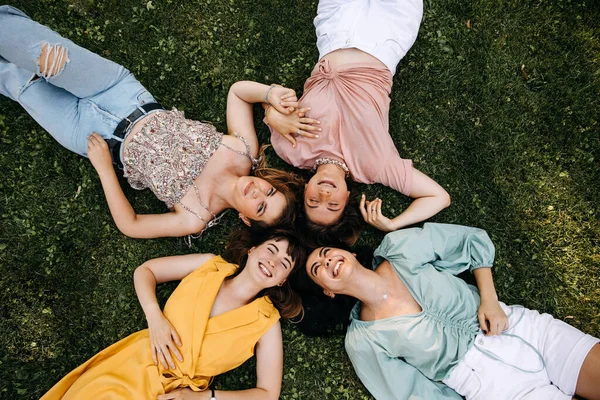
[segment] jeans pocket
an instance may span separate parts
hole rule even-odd
[[[98,116],[106,122],[112,124],[118,124],[122,119],[108,111],[103,108],[97,104],[91,101],[87,102],[91,105],[91,107],[95,112]]]
[[[469,400],[475,400],[477,399],[482,386],[480,377],[476,370],[470,366],[463,360],[462,360],[451,373],[450,377],[443,382],[446,384],[459,394]]]
[[[406,52],[402,46],[397,40],[393,39],[388,39],[383,42],[383,47],[391,49],[398,58],[401,59],[405,56]]]
[[[140,105],[146,104],[149,103],[155,103],[156,101],[152,95],[146,89],[142,89],[137,95],[136,97],[139,104]]]

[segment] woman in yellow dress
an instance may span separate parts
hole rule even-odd
[[[148,329],[137,332],[103,350],[67,375],[43,396],[41,400],[60,399],[208,399],[278,399],[281,386],[283,363],[283,348],[279,317],[289,318],[298,314],[302,303],[290,288],[287,279],[305,259],[305,253],[292,234],[285,231],[270,231],[259,237],[240,230],[230,242],[222,257],[211,254],[194,254],[153,259],[139,266],[134,273],[135,288],[148,322]],[[236,368],[256,353],[257,387],[240,391],[223,391],[207,390],[214,376]],[[181,279],[180,283],[168,300],[162,312],[159,307],[155,293],[156,284]]]

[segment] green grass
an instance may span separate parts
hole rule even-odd
[[[600,336],[600,142],[598,117],[600,108],[600,6],[591,0],[465,1],[426,1],[424,20],[416,44],[399,66],[393,89],[389,128],[401,154],[448,189],[454,203],[433,220],[482,227],[490,233],[498,249],[495,277],[500,299],[548,312],[593,335]],[[239,225],[233,213],[189,250],[181,239],[133,240],[120,235],[110,217],[96,173],[88,161],[61,148],[15,103],[0,97],[0,218],[0,375],[0,398],[38,398],[66,373],[108,345],[145,326],[144,317],[134,295],[131,271],[148,258],[196,251],[213,252],[223,248],[227,233]],[[79,44],[128,67],[163,105],[183,109],[190,118],[212,121],[224,131],[226,92],[233,82],[243,79],[282,83],[300,91],[318,57],[312,24],[317,2],[299,1],[69,0],[22,0],[9,2]],[[304,337],[289,323],[284,332],[286,355],[282,399],[356,399],[371,398],[355,376],[343,349],[342,337],[314,339]],[[215,381],[220,388],[246,388],[254,383],[253,361]],[[408,204],[407,199],[379,185],[358,189],[384,199],[386,213],[398,212]],[[139,212],[164,212],[165,208],[150,192],[125,191]],[[383,235],[369,228],[361,237],[361,244],[376,245]],[[158,290],[163,302],[175,285],[166,285]],[[261,142],[268,141],[267,129],[259,127]],[[270,161],[277,166],[285,165],[270,152]]]

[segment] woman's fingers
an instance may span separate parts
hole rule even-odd
[[[97,140],[92,134],[88,136],[88,147],[92,147],[93,146],[97,143]]]
[[[153,344],[151,347],[151,352],[154,364],[154,365],[158,365],[157,350],[157,349]]]
[[[315,119],[310,118],[301,116],[299,112],[300,121],[299,119],[299,121],[304,124],[315,125],[319,125],[320,123],[320,121]],[[314,127],[317,128],[319,127]]]
[[[162,353],[171,369],[173,369],[175,368],[175,364],[172,357],[169,344],[164,344],[166,345],[162,346]]]
[[[293,107],[294,109],[298,107],[298,101],[293,99],[289,99],[289,100],[279,102],[282,107]]]
[[[286,139],[292,144],[293,148],[296,148],[297,143],[295,138],[290,134],[283,134],[284,138]]]
[[[377,200],[376,198],[376,218],[378,218],[382,217],[381,208],[382,204],[382,200],[378,198]]]
[[[362,194],[359,206],[360,211],[363,218],[367,223],[368,221],[368,215],[366,207],[366,198],[365,194]]]
[[[370,203],[371,221],[372,222],[376,221],[377,219],[377,209],[378,199],[376,199]]]
[[[285,115],[289,115],[290,114],[294,111],[294,107],[289,106],[291,107],[283,106],[281,102],[280,104],[279,102],[275,104],[272,104],[275,109],[279,112]]]
[[[166,357],[164,353],[166,353],[159,347],[158,346],[156,350],[158,355],[159,360],[165,369],[169,369],[169,366]]]
[[[172,336],[174,341],[177,346],[182,346],[182,343],[180,338],[176,331],[172,327],[171,332]]]
[[[313,132],[321,132],[322,130],[320,127],[306,124],[304,123],[300,123],[298,126],[298,128],[304,131],[308,132],[312,131]]]
[[[308,132],[301,129],[299,129],[296,133],[297,135],[302,136],[309,138],[318,138],[319,136],[315,134],[311,133]]]
[[[490,333],[492,336],[501,334],[500,323],[502,323],[498,320],[497,320],[492,321],[494,322],[490,321],[491,329]]]
[[[170,345],[170,348],[173,354],[180,362],[184,360],[177,346],[181,346],[181,341],[178,335],[174,329],[173,330],[172,328],[171,333],[175,346]]]
[[[488,328],[486,319],[485,314],[481,313],[478,313],[478,318],[482,332],[486,335],[488,334],[489,328]]]

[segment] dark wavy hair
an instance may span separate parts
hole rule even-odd
[[[349,317],[352,309],[358,300],[349,296],[336,294],[333,299],[327,296],[323,293],[323,289],[313,282],[306,272],[306,268],[303,268],[303,272],[296,275],[292,282],[292,286],[302,299],[303,311],[301,317],[296,318],[294,322],[302,333],[308,336],[329,336],[337,334],[344,334],[349,323]],[[370,268],[372,263],[374,249],[367,247],[361,247],[351,250],[350,247],[343,244],[339,244],[334,246],[342,249],[355,252],[357,260],[366,268]],[[306,253],[308,254],[319,247],[315,247]]]
[[[357,200],[353,195],[353,181],[347,177],[346,182],[350,195],[348,203],[347,203],[339,220],[333,224],[328,226],[318,224],[310,221],[306,213],[304,203],[304,185],[302,190],[301,197],[303,206],[299,215],[296,227],[308,240],[308,247],[316,247],[340,243],[346,246],[351,246],[355,244],[359,236],[365,225],[359,209],[359,204]]]
[[[292,259],[294,265],[288,278],[282,286],[276,286],[265,289],[258,294],[257,297],[268,296],[270,300],[277,309],[283,318],[292,318],[300,314],[302,309],[302,302],[300,296],[291,289],[290,282],[299,270],[303,270],[305,265],[307,256],[306,249],[296,237],[292,231],[284,229],[273,229],[267,230],[257,233],[250,229],[244,228],[232,233],[229,238],[228,244],[222,256],[227,261],[240,266],[237,270],[230,278],[234,277],[242,271],[246,265],[248,258],[248,252],[251,248],[259,245],[269,240],[286,240],[289,244],[287,253]]]
[[[276,220],[274,224],[270,225],[262,221],[250,220],[250,228],[256,232],[267,229],[271,227],[282,227],[290,229],[293,227],[298,213],[298,207],[299,199],[302,199],[303,190],[305,182],[303,178],[294,173],[272,168],[266,167],[266,161],[265,150],[271,145],[262,145],[259,150],[259,154],[262,160],[258,168],[254,171],[254,175],[268,182],[279,192],[285,196],[287,203],[280,217]]]

